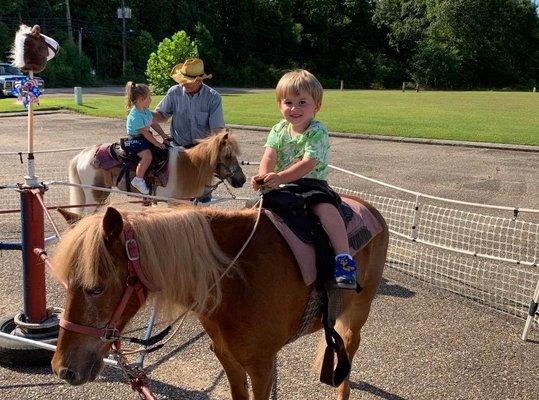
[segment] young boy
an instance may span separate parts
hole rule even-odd
[[[260,163],[258,174],[252,178],[251,185],[255,191],[261,186],[274,190],[281,184],[293,182],[301,178],[313,179],[327,192],[333,193],[327,184],[329,140],[327,130],[322,123],[314,119],[315,115],[321,108],[323,89],[318,80],[307,70],[296,70],[287,73],[281,78],[276,87],[276,95],[277,105],[284,119],[275,125],[270,131],[265,146],[265,151]],[[340,288],[356,289],[356,265],[349,253],[348,241],[344,222],[335,204],[323,202],[312,205],[312,210],[319,218],[330,239],[333,249],[336,253],[334,271],[335,284]]]

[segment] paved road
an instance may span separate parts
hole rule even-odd
[[[532,332],[532,342],[524,343],[519,338],[523,323],[417,281],[393,270],[387,268],[384,282],[374,304],[352,372],[352,399],[400,400],[407,399],[537,399],[536,373],[539,368],[539,331]],[[416,191],[473,202],[538,208],[539,180],[538,173],[539,155],[535,153],[333,138],[331,152],[332,162],[342,167]],[[217,361],[208,348],[209,342],[196,321],[190,320],[180,336],[164,349],[147,360],[154,390],[159,399],[229,399],[227,382]],[[122,399],[134,397],[118,372],[107,368],[97,381],[82,387],[71,388],[50,375],[50,367],[32,370],[0,368],[0,399]],[[116,139],[123,130],[123,121],[64,113],[36,116],[36,150],[82,146]],[[306,399],[319,400],[332,398],[332,389],[318,384],[309,367],[318,336],[312,334],[285,348],[279,355],[279,394],[281,399]],[[3,254],[0,276],[0,315],[12,315],[21,308],[19,259],[11,253]],[[25,149],[26,117],[2,118],[0,134],[1,151],[19,151]],[[258,131],[236,131],[246,160],[257,160],[261,154],[265,135]],[[331,173],[331,184],[383,194],[387,191],[352,177]],[[48,282],[48,304],[62,305],[62,293],[53,282]],[[16,180],[12,167],[3,167],[4,175]],[[246,174],[252,175],[257,167],[246,167]],[[135,323],[135,327],[142,325],[142,318]],[[57,156],[60,164],[67,161]],[[39,155],[36,161],[39,175]]]

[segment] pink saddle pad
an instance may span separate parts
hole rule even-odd
[[[375,236],[382,231],[382,227],[380,223],[366,206],[352,199],[342,196],[342,200],[350,206],[354,213],[352,218],[347,225],[347,231],[350,244],[350,253],[352,256],[364,247]],[[305,243],[295,235],[291,229],[285,224],[279,216],[268,210],[264,210],[266,214],[282,235],[290,247],[295,257],[300,268],[303,279],[306,285],[311,285],[316,279],[315,253],[314,248],[311,244]]]
[[[108,170],[118,166],[122,163],[119,162],[110,155],[109,148],[112,143],[104,143],[99,145],[98,145],[95,153],[91,163],[94,167],[103,169]]]

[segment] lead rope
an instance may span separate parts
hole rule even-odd
[[[149,388],[149,380],[147,376],[142,368],[138,366],[129,365],[125,356],[121,351],[119,345],[115,349],[113,355],[122,370],[129,381],[132,389],[138,393],[140,399],[145,400],[157,400],[153,394]]]

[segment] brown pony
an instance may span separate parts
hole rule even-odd
[[[257,210],[226,211],[186,206],[172,209],[156,209],[139,212],[118,211],[110,207],[104,212],[84,218],[62,237],[55,252],[53,261],[59,278],[70,282],[63,318],[71,323],[97,330],[107,326],[122,295],[128,274],[128,260],[125,243],[126,228],[133,230],[141,259],[141,279],[162,289],[148,294],[154,297],[160,310],[170,314],[192,307],[213,343],[213,348],[227,375],[233,400],[248,400],[249,395],[246,383],[249,375],[255,400],[268,400],[272,384],[272,365],[279,350],[297,333],[311,290],[303,282],[295,260],[288,246],[266,216],[262,214],[257,230],[234,267],[220,280],[221,275],[251,233],[257,217]],[[358,279],[363,289],[358,295],[355,291],[343,291],[343,310],[337,321],[336,328],[344,340],[346,350],[351,361],[359,346],[361,329],[367,319],[371,305],[381,279],[388,245],[388,229],[382,217],[371,205],[366,205],[384,228],[355,257],[360,267]],[[96,336],[75,331],[61,327],[52,367],[55,374],[74,386],[95,380],[112,345]],[[140,306],[136,296],[132,296],[116,325],[119,330],[134,316]],[[349,399],[350,387],[348,377],[337,389],[337,399]],[[318,321],[309,333],[322,328]]]
[[[196,146],[184,151],[178,147],[169,148],[168,166],[169,170],[168,182],[166,186],[158,186],[156,192],[157,196],[173,198],[192,197],[202,194],[205,185],[210,184],[213,176],[225,179],[235,188],[243,186],[247,179],[238,163],[239,147],[234,137],[227,132],[211,136],[200,141]],[[71,160],[69,166],[69,179],[70,183],[110,188],[116,185],[117,177],[121,170],[120,166],[109,170],[93,167],[92,162],[99,144],[91,147],[84,149]],[[107,199],[110,192],[88,189],[73,185],[70,189],[70,205],[104,203]],[[83,208],[74,211],[82,215]],[[122,180],[120,189],[126,190]]]

